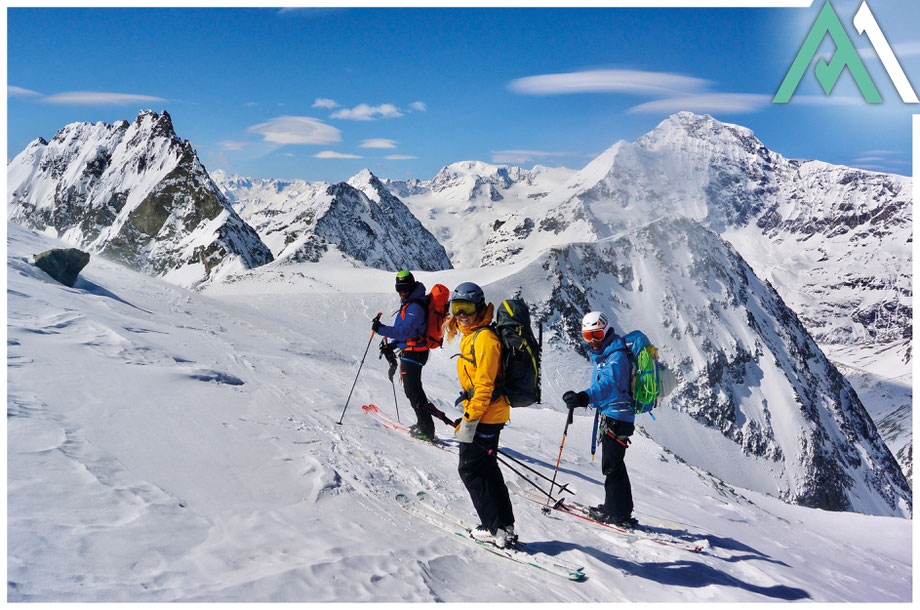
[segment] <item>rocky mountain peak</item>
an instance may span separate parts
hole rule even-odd
[[[221,275],[231,267],[251,268],[272,260],[271,254],[252,229],[238,217],[208,175],[190,143],[177,137],[169,113],[140,112],[133,122],[100,123],[75,123],[65,126],[43,147],[39,139],[8,164],[9,219],[42,231],[54,230],[61,239],[136,269],[192,286]]]
[[[141,111],[135,119],[134,124],[141,130],[149,130],[151,135],[155,137],[177,138],[174,128],[171,117],[167,111],[163,109],[162,113],[158,114],[152,110],[148,109]]]

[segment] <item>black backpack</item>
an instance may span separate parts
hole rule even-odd
[[[495,322],[477,330],[473,340],[474,345],[477,334],[487,328],[496,333],[501,344],[502,362],[500,379],[497,383],[493,400],[499,395],[504,395],[512,407],[524,407],[541,402],[541,342],[537,341],[532,331],[529,309],[525,302],[519,299],[509,299],[502,302],[498,309]]]

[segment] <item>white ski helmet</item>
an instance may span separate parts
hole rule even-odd
[[[597,331],[602,331],[606,333],[608,326],[608,321],[606,316],[603,312],[592,311],[585,315],[582,321],[582,334]]]

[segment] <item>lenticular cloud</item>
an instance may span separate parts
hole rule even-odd
[[[248,128],[248,132],[261,134],[266,141],[282,144],[327,144],[341,141],[341,130],[327,124],[320,120],[309,117],[297,116],[281,116]]]

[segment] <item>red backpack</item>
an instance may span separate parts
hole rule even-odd
[[[426,320],[426,328],[424,336],[411,339],[407,342],[407,351],[416,351],[424,345],[429,349],[441,348],[443,341],[443,325],[449,312],[450,290],[442,284],[435,284],[423,298],[407,302],[403,307],[403,316],[406,306],[412,302],[417,302],[424,308]]]
[[[426,338],[429,349],[433,349],[441,347],[443,342],[443,325],[449,312],[450,290],[442,284],[435,284],[426,297],[427,302],[426,323]]]

